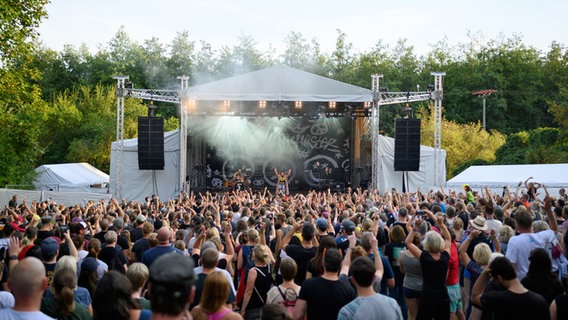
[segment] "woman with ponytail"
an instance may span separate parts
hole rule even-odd
[[[74,291],[77,285],[77,277],[75,271],[70,268],[63,268],[54,275],[52,286],[53,297],[43,297],[41,305],[41,311],[50,316],[57,319],[90,319],[92,318],[87,308],[83,304],[75,302]]]

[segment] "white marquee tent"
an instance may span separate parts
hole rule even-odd
[[[161,199],[165,199],[176,196],[179,191],[178,183],[179,179],[179,130],[164,133],[164,161],[165,165],[164,170],[138,170],[138,138],[123,140],[123,163],[122,172],[123,176],[122,197],[129,200],[144,200],[145,197],[154,194],[159,195]],[[115,175],[117,156],[117,145],[116,141],[111,144],[111,190],[113,195],[116,187]]]
[[[379,189],[383,192],[395,187],[398,191],[402,191],[403,172],[399,171],[394,171],[394,147],[395,139],[379,135],[378,142],[378,149],[380,153],[380,160],[378,165],[379,175]],[[420,164],[419,171],[412,172],[408,171],[408,180],[406,182],[407,191],[413,192],[419,188],[423,191],[427,191],[433,187],[437,187],[434,167],[435,149],[431,147],[420,145]],[[441,162],[444,165],[441,171],[443,175],[441,178],[445,182],[445,174],[446,170],[445,166],[446,154],[445,150],[440,150]]]
[[[483,188],[487,186],[495,191],[505,186],[516,187],[519,182],[523,182],[528,178],[532,176],[534,181],[544,185],[550,189],[551,194],[560,188],[568,188],[568,163],[563,163],[559,164],[537,164],[515,165],[502,165],[472,166],[451,179],[447,183],[447,187],[454,189],[461,189],[464,184],[469,184],[471,188]]]
[[[36,189],[41,190],[77,192],[108,193],[109,175],[101,171],[87,163],[67,163],[65,164],[48,164],[40,166],[34,170],[37,174],[33,183]]]

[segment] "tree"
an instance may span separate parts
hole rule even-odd
[[[450,179],[454,170],[464,163],[476,159],[491,162],[495,161],[495,151],[505,143],[505,136],[495,130],[489,131],[483,130],[480,123],[460,124],[456,122],[442,119],[442,149],[446,150],[446,166],[447,178]],[[420,109],[421,123],[421,143],[425,145],[433,146],[433,104],[430,109]]]
[[[37,28],[40,22],[47,14],[45,7],[49,2],[49,0],[5,0],[0,7],[0,61],[2,65],[12,59],[28,53],[31,49],[31,40],[36,39],[38,35]]]

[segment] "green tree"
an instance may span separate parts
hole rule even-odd
[[[30,52],[32,48],[32,40],[36,39],[38,35],[37,28],[40,22],[47,14],[45,7],[49,2],[49,0],[5,0],[0,7],[0,59],[3,64],[14,58],[17,58]]]

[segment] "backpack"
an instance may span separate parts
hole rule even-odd
[[[292,289],[288,288],[284,291],[281,290],[280,286],[276,286],[283,300],[279,302],[279,304],[286,308],[287,311],[290,317],[293,317],[293,313],[295,305],[297,300],[297,296],[296,292]]]
[[[108,266],[108,269],[117,271],[122,274],[125,274],[126,270],[125,271],[124,265],[121,259],[120,258],[120,250],[118,247],[116,250],[115,248],[115,253]]]

